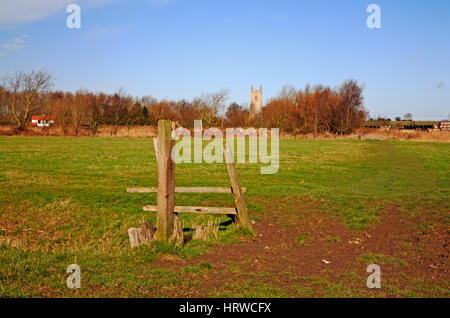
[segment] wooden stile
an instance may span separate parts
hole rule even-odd
[[[175,165],[171,157],[171,153],[174,142],[171,137],[173,126],[173,122],[169,120],[158,120],[158,138],[153,138],[158,170],[158,187],[140,187],[128,188],[126,192],[133,193],[157,193],[157,206],[148,205],[143,208],[144,211],[157,212],[157,228],[154,237],[158,241],[181,243],[183,242],[183,232],[178,215],[178,213],[192,213],[236,215],[236,220],[240,226],[251,229],[247,209],[243,195],[246,191],[246,187],[241,189],[234,161],[234,157],[231,151],[225,146],[225,154],[226,164],[230,181],[231,187],[175,187]],[[218,207],[174,206],[174,193],[232,193],[235,201],[236,208]],[[129,228],[130,245],[135,246],[151,240],[152,226],[144,223],[140,228]]]

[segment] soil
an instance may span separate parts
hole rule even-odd
[[[332,283],[343,281],[354,290],[356,296],[367,296],[366,280],[370,273],[365,272],[369,263],[378,263],[382,270],[382,284],[406,290],[418,282],[425,282],[448,290],[448,283],[450,279],[449,267],[450,237],[448,230],[445,226],[438,226],[421,229],[417,226],[420,220],[400,213],[393,203],[388,207],[389,211],[380,217],[380,224],[374,224],[365,230],[350,230],[339,223],[337,219],[327,217],[318,212],[305,218],[300,218],[289,224],[289,215],[272,217],[266,216],[253,226],[258,233],[253,241],[248,239],[238,244],[216,246],[207,253],[188,261],[177,259],[158,259],[154,265],[175,270],[185,266],[194,266],[208,262],[213,268],[203,275],[191,278],[201,282],[193,287],[178,287],[175,296],[171,290],[165,297],[200,297],[209,296],[213,290],[218,291],[224,286],[249,281],[272,285],[287,291],[311,278]],[[381,260],[360,260],[366,254],[383,256]],[[382,290],[383,295],[390,296],[399,295],[394,291]],[[353,273],[353,280],[345,277]],[[308,233],[307,239],[300,235],[304,233]],[[288,296],[299,296],[294,292]]]

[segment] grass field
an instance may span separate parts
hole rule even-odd
[[[237,229],[224,217],[181,215],[182,226],[188,228],[211,221],[222,222],[217,240],[207,242],[192,240],[180,247],[155,243],[130,250],[127,229],[150,219],[155,223],[155,214],[141,211],[144,204],[156,204],[156,194],[126,194],[126,188],[133,186],[155,186],[157,181],[155,156],[151,139],[46,137],[0,137],[0,297],[7,297],[311,297],[449,297],[449,228],[450,144],[425,142],[283,139],[280,143],[280,169],[276,175],[259,175],[260,164],[237,164],[241,185],[248,188],[245,196],[255,231],[254,237]],[[177,164],[176,181],[177,186],[229,186],[225,164]],[[176,194],[175,205],[233,206],[232,196],[221,194]],[[66,267],[73,263],[80,265],[82,274],[81,289],[68,289],[66,285]],[[367,264],[379,264],[382,271],[382,289],[366,288]]]

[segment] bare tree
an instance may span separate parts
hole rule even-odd
[[[158,99],[155,98],[149,95],[145,95],[147,96],[142,96],[141,98],[137,99],[139,103],[140,103],[142,107],[146,107],[147,109],[156,104],[159,102]]]
[[[404,119],[407,121],[412,121],[413,117],[414,116],[410,113],[408,113],[404,115]]]
[[[132,105],[133,101],[132,97],[128,95],[123,88],[120,88],[115,94],[109,97],[108,107],[106,113],[108,122],[114,125],[114,135],[117,135],[118,126],[126,123],[128,112],[130,105]]]
[[[291,85],[284,85],[278,95],[279,98],[283,99],[287,99],[291,101],[295,101],[297,93],[298,93],[295,87]]]
[[[53,83],[51,74],[45,71],[33,71],[29,73],[21,72],[4,76],[3,81],[3,88],[9,92],[7,103],[14,121],[18,130],[22,131],[26,129],[28,122],[33,112],[39,109],[39,107],[43,106],[43,100],[46,96],[45,92],[47,92]]]
[[[8,116],[9,112],[8,103],[8,98],[9,92],[7,92],[1,85],[0,87],[0,122],[8,122]]]
[[[362,91],[363,91],[363,86],[358,85],[357,81],[353,80],[347,80],[341,85],[339,89],[340,101],[340,117],[340,128],[339,132],[341,135],[348,132],[352,130],[353,122],[356,119],[357,121],[361,120],[359,118],[354,118],[354,114],[362,114],[364,111]]]
[[[201,118],[207,126],[212,126],[217,123],[220,115],[221,117],[221,124],[223,128],[224,122],[224,117],[226,109],[226,102],[229,96],[229,90],[223,89],[213,93],[203,94],[200,98],[196,98],[193,100],[193,104],[198,110],[200,114]]]

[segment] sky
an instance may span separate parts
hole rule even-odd
[[[397,0],[393,1],[325,0],[305,1],[295,0],[114,0],[0,0],[0,75],[36,69],[43,69],[52,73],[55,81],[54,89],[74,92],[79,88],[113,93],[122,88],[132,96],[150,95],[160,99],[191,99],[204,93],[227,89],[231,92],[228,101],[248,105],[250,100],[250,87],[263,85],[263,98],[266,102],[288,84],[301,89],[307,84],[322,84],[335,88],[348,79],[354,79],[364,86],[365,105],[372,116],[394,117],[412,113],[415,120],[441,120],[450,117],[450,0],[413,1]],[[77,3],[81,9],[81,28],[68,28],[66,22],[70,14],[66,12],[67,5]],[[376,4],[380,7],[381,28],[368,28],[366,21],[371,14],[365,11],[370,4]]]

